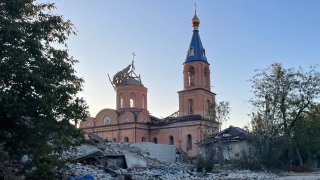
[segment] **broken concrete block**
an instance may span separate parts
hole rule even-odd
[[[88,137],[92,140],[97,143],[104,143],[105,141],[103,138],[93,133],[89,133],[91,134],[88,134]]]
[[[104,155],[103,151],[99,150],[101,149],[96,148],[96,146],[86,145],[82,145],[78,147],[77,148],[77,153],[75,158],[74,159],[74,160],[79,161],[83,160],[90,157],[102,156]]]
[[[145,168],[147,167],[147,163],[146,160],[133,154],[129,153],[125,154],[126,163],[128,168],[139,168],[143,167]]]

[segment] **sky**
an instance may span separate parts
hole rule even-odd
[[[81,0],[49,0],[56,4],[57,8],[53,13],[62,15],[66,19],[70,19],[76,27],[77,36],[71,36],[68,42],[69,54],[80,62],[75,66],[77,74],[85,80],[84,91],[80,94],[87,102],[91,116],[95,116],[101,110],[105,108],[115,108],[116,94],[108,78],[108,73],[111,77],[117,72],[121,70],[131,63],[133,50],[136,54],[135,61],[135,72],[141,75],[142,82],[148,89],[148,109],[151,114],[158,117],[166,117],[179,109],[177,92],[183,89],[183,65],[192,34],[191,20],[194,14],[194,0],[93,0],[89,1]],[[273,63],[281,63],[287,68],[295,68],[300,67],[307,68],[311,65],[320,64],[320,1],[314,0],[197,0],[197,15],[200,20],[199,32],[210,65],[212,90],[216,94],[216,101],[229,101],[231,109],[230,118],[223,128],[230,125],[242,127],[249,125],[251,109],[249,101],[252,96],[250,80],[257,69],[265,69]],[[48,2],[48,0],[39,0],[36,2]]]

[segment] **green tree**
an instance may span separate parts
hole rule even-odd
[[[221,130],[221,126],[227,122],[230,117],[230,102],[228,101],[222,101],[218,103],[217,104],[215,108],[215,112],[214,117],[215,115],[215,120],[220,123],[221,123],[220,126],[220,132]]]
[[[263,162],[268,162],[273,159],[279,159],[285,164],[289,157],[294,151],[299,158],[300,153],[298,148],[292,147],[294,128],[297,127],[297,123],[303,119],[306,112],[310,111],[310,108],[317,104],[320,96],[320,74],[316,67],[310,67],[309,71],[305,72],[301,67],[297,70],[292,68],[288,69],[283,68],[281,64],[271,64],[269,68],[262,70],[258,70],[252,79],[251,78],[253,93],[253,97],[251,101],[254,111],[252,119],[253,133],[257,138],[259,143],[257,145],[258,155],[260,155]]]
[[[268,168],[275,169],[286,166],[286,164],[283,164],[282,159],[281,159],[286,147],[287,141],[284,136],[279,133],[279,129],[275,127],[272,128],[266,125],[264,116],[258,113],[252,113],[252,130],[249,135],[249,141],[254,148],[252,162],[257,163],[256,168],[261,168],[261,165]]]
[[[209,120],[213,121],[211,122],[216,122],[220,123],[220,127],[224,122],[225,124],[230,117],[230,102],[228,101],[222,101],[217,103],[214,102],[210,104],[209,111]]]
[[[87,115],[85,100],[76,97],[77,93],[82,90],[83,79],[76,76],[76,72],[72,66],[78,61],[69,56],[66,42],[70,34],[75,34],[73,24],[68,20],[64,20],[62,16],[53,14],[52,11],[56,7],[51,3],[37,3],[33,0],[0,0],[0,142],[6,155],[7,159],[4,163],[9,163],[8,159],[11,160],[18,160],[24,155],[28,155],[32,160],[25,164],[22,172],[30,175],[39,176],[45,175],[62,163],[60,156],[63,150],[79,143],[83,138],[82,133],[69,122],[77,123]]]
[[[296,159],[298,159],[300,165],[305,165],[303,164],[311,165],[314,163],[315,157],[316,155],[320,155],[320,105],[311,108],[300,121],[297,121],[297,122],[293,129],[292,146],[293,147],[295,148],[296,152]]]

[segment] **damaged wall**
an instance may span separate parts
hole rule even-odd
[[[223,152],[223,156],[224,160],[239,160],[245,157],[247,157],[249,156],[250,148],[247,141],[239,141],[237,142],[231,142],[223,143],[222,148]]]
[[[150,156],[164,162],[174,163],[176,160],[176,147],[173,145],[156,144],[148,142],[140,142],[136,143],[130,143],[130,145],[138,148],[144,151],[149,152]]]
[[[233,141],[235,142],[229,141],[231,142],[213,142],[203,145],[199,146],[199,154],[203,157],[207,159],[213,159],[213,160],[222,162],[223,161],[228,161],[239,160],[250,157],[251,149],[249,143],[246,141]]]

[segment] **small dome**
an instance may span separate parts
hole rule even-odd
[[[130,76],[126,79],[125,84],[130,85],[142,85],[141,81],[140,81],[137,79],[133,77]]]
[[[192,23],[193,27],[198,27],[200,23],[200,21],[196,14],[195,14],[193,18],[192,19]]]
[[[118,85],[142,85],[141,79],[139,74],[139,76],[135,74],[134,70],[135,70],[133,62],[125,68],[117,73],[113,76],[113,80],[111,82],[114,87]]]

